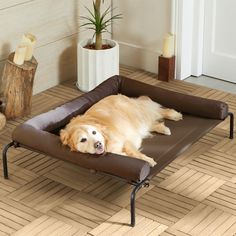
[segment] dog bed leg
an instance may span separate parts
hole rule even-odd
[[[230,137],[228,138],[233,139],[234,137],[234,114],[232,112],[228,112],[228,114],[230,117]]]
[[[2,155],[3,166],[4,178],[7,179],[8,179],[8,174],[7,159],[7,152],[10,147],[15,146],[16,146],[16,143],[13,141],[11,142],[4,147]]]
[[[136,194],[140,188],[141,189],[144,185],[144,187],[149,187],[149,181],[147,178],[142,181],[136,184],[135,185],[135,186],[131,194],[130,202],[130,206],[131,220],[131,224],[130,224],[133,228],[135,225],[135,198]]]

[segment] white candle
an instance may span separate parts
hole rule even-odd
[[[34,47],[36,42],[36,37],[33,35],[29,33],[28,34],[24,34],[22,38],[22,43],[26,45],[27,49],[26,51],[25,60],[28,61],[32,59]]]
[[[169,58],[173,56],[174,56],[174,43],[175,45],[174,39],[174,35],[170,34],[169,34],[164,38],[163,47],[163,57]]]
[[[13,60],[14,63],[18,65],[22,65],[24,62],[27,48],[26,45],[22,44],[20,45],[19,45],[16,49]]]

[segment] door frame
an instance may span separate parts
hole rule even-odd
[[[175,11],[171,11],[172,24],[171,29],[174,28],[174,32],[176,36],[176,46],[175,50],[176,58],[176,79],[182,80],[192,75],[194,76],[198,76],[202,75],[203,71],[203,61],[204,39],[204,20],[205,0],[172,0],[172,10],[174,7]]]

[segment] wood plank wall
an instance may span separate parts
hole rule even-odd
[[[76,77],[76,44],[78,36],[78,0],[23,0],[0,0],[0,27],[1,31],[0,36],[0,75],[1,77],[5,61],[10,52],[14,51],[24,32],[29,32],[37,36],[37,40],[36,49],[34,55],[39,64],[34,85],[34,93],[37,93],[58,84],[62,81]]]

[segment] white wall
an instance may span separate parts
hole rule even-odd
[[[0,26],[1,30],[0,39],[0,77],[1,77],[5,61],[9,54],[15,50],[16,46],[20,43],[23,33],[29,32],[33,34],[37,37],[36,49],[35,50],[34,55],[38,62],[38,66],[34,83],[34,93],[37,93],[55,85],[65,80],[73,78],[76,76],[76,45],[78,29],[77,15],[78,15],[78,0],[30,0],[0,0]]]
[[[114,12],[123,14],[123,19],[116,22],[113,27],[113,38],[119,42],[120,46],[120,63],[123,64],[132,66],[156,73],[158,72],[158,56],[161,55],[163,39],[166,33],[170,32],[171,10],[171,0],[121,0],[113,0],[114,6],[118,8]]]

